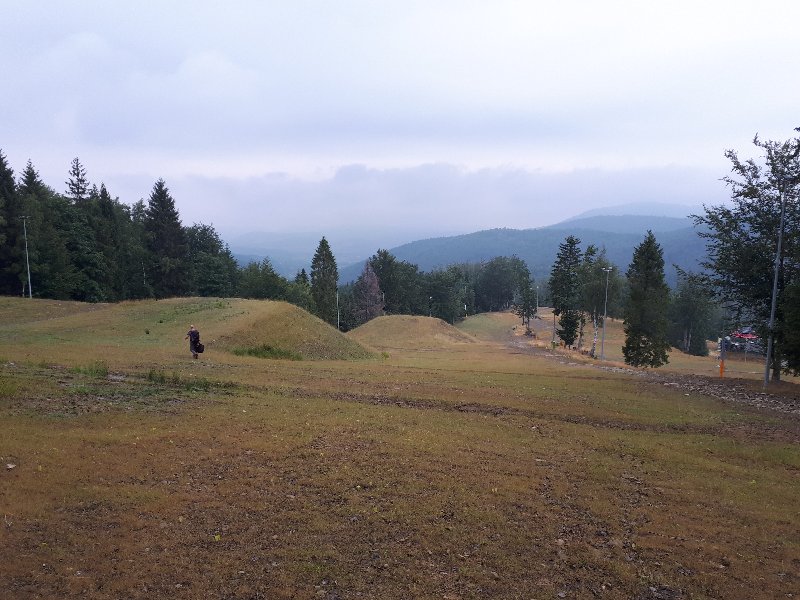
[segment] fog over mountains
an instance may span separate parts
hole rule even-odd
[[[648,230],[652,230],[664,250],[665,270],[668,281],[673,282],[675,277],[674,263],[688,270],[696,271],[705,254],[705,243],[699,236],[690,215],[704,213],[701,206],[674,205],[659,203],[636,203],[591,210],[554,225],[532,229],[497,228],[462,234],[406,241],[392,240],[392,236],[378,231],[371,236],[350,237],[346,235],[314,233],[286,234],[251,233],[231,239],[230,246],[238,261],[244,263],[268,257],[277,271],[286,277],[292,277],[302,268],[308,270],[313,254],[322,235],[328,239],[339,266],[341,284],[353,281],[360,274],[364,262],[379,249],[387,249],[399,259],[418,265],[421,270],[427,271],[457,263],[487,261],[497,256],[517,256],[525,260],[537,282],[546,280],[560,244],[568,234],[581,238],[583,248],[590,244],[605,248],[608,258],[622,270],[626,269],[636,245],[640,243]]]

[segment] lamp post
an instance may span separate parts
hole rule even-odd
[[[768,327],[768,340],[765,363],[764,376],[764,387],[766,388],[769,383],[769,375],[774,336],[773,330],[776,311],[777,297],[779,274],[781,263],[782,241],[785,219],[785,177],[781,175],[780,182],[780,203],[781,207],[776,254],[775,258],[770,317]]]
[[[31,278],[29,260],[28,250],[27,233],[26,223],[30,216],[21,216],[18,218],[22,219],[23,223],[25,246],[26,261],[28,284],[29,298],[32,298],[32,293]],[[24,296],[24,289],[23,291],[23,298]]]
[[[606,327],[607,307],[608,294],[609,276],[612,269],[611,267],[601,269],[606,273],[605,297],[604,306],[603,324],[601,340],[601,360],[605,360],[604,349],[605,331]]]

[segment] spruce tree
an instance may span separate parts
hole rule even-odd
[[[187,292],[189,280],[188,248],[184,229],[181,224],[175,204],[163,179],[159,179],[154,185],[145,212],[144,221],[147,237],[147,248],[149,252],[148,284],[152,286],[156,297],[181,296]]]
[[[86,176],[86,172],[78,157],[72,160],[69,172],[69,178],[66,183],[67,187],[66,193],[67,197],[71,199],[73,203],[79,204],[89,197],[89,184]]]
[[[580,249],[580,239],[570,235],[560,244],[555,263],[552,268],[549,283],[554,315],[559,317],[560,328],[557,333],[567,346],[571,346],[578,337],[581,320],[580,302],[581,298],[581,289],[580,282],[582,253]]]
[[[315,306],[317,316],[332,325],[337,325],[337,303],[336,299],[338,280],[338,271],[336,262],[327,240],[324,236],[320,242],[312,260],[311,271],[311,291]]]
[[[669,344],[667,338],[669,299],[669,289],[665,282],[663,252],[652,231],[648,231],[644,241],[635,248],[632,261],[626,273],[629,286],[629,296],[625,311],[624,329],[625,333],[625,341],[623,352],[626,363],[634,366],[657,367],[667,364]]]
[[[15,193],[15,181],[13,175],[13,171],[8,164],[6,158],[0,149],[0,246],[5,245],[7,238],[7,228],[8,222],[7,215],[8,207]]]
[[[5,156],[0,149],[0,294],[20,294],[19,269],[20,254],[17,239],[22,237],[19,231],[19,211],[17,189],[13,170],[9,165]]]
[[[73,220],[74,207],[70,206],[68,200],[43,183],[37,171],[29,160],[21,176],[18,189],[22,209],[28,217],[28,252],[31,274],[33,293],[39,297],[58,299],[74,299],[79,282],[70,248],[71,224]],[[24,274],[20,273],[20,279],[24,278]]]

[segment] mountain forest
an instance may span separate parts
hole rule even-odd
[[[669,346],[694,354],[708,354],[707,342],[740,325],[752,326],[769,344],[774,379],[783,371],[800,372],[800,213],[798,209],[799,139],[778,142],[754,140],[762,159],[741,160],[733,150],[728,152],[733,174],[724,180],[731,189],[733,206],[706,207],[705,214],[694,216],[698,236],[707,244],[698,274],[678,268],[673,290],[666,285],[663,249],[650,231],[627,265],[615,265],[608,259],[605,248],[590,244],[583,247],[577,235],[567,234],[548,277],[536,282],[527,263],[514,253],[476,262],[457,262],[425,271],[381,248],[366,261],[356,281],[341,285],[334,252],[324,236],[319,242],[308,273],[303,268],[291,279],[278,274],[268,258],[241,266],[212,224],[184,225],[165,180],[156,180],[147,199],[129,205],[114,197],[104,185],[92,183],[78,157],[71,162],[62,193],[42,181],[31,160],[17,177],[0,149],[0,294],[90,302],[103,302],[187,296],[236,297],[287,301],[309,311],[344,332],[383,314],[427,315],[453,323],[475,313],[513,309],[524,324],[536,317],[539,304],[552,306],[559,322],[553,324],[553,341],[595,352],[598,332],[606,316],[624,318],[631,334],[626,345],[626,361],[635,365],[656,367],[668,361],[666,350]]]

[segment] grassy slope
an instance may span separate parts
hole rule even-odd
[[[175,355],[189,351],[184,338],[190,324],[195,324],[200,331],[208,353],[267,344],[298,353],[308,359],[341,359],[369,357],[371,353],[317,318],[288,303],[255,300],[190,298],[129,302],[111,305],[37,300],[22,302],[18,299],[0,298],[0,343],[4,347],[14,346],[23,350],[30,359],[48,360],[72,366],[92,356],[107,361],[109,366],[121,368],[133,364],[156,365],[169,363]]]
[[[0,457],[17,467],[0,473],[0,508],[6,522],[0,529],[0,589],[14,597],[147,598],[151,597],[400,598],[517,598],[564,597],[653,598],[680,590],[684,598],[784,597],[798,588],[797,508],[800,427],[795,419],[750,411],[618,373],[547,359],[506,345],[514,319],[508,315],[485,315],[465,323],[469,342],[442,343],[443,324],[433,320],[388,319],[379,330],[352,336],[383,340],[391,355],[384,361],[263,361],[212,350],[200,362],[189,359],[181,340],[191,317],[211,346],[242,338],[255,309],[235,303],[214,308],[168,301],[157,307],[64,305],[41,309],[10,302],[2,307],[3,364],[0,373]],[[162,344],[179,337],[172,352],[163,351],[160,367],[176,375],[163,382],[141,377],[139,347],[154,354],[159,344],[137,338],[136,352],[112,353],[108,332],[147,326]],[[110,378],[46,366],[55,355],[79,366],[103,357],[125,375]],[[80,349],[80,356],[61,357],[65,348]],[[7,343],[13,334],[25,344]]]

